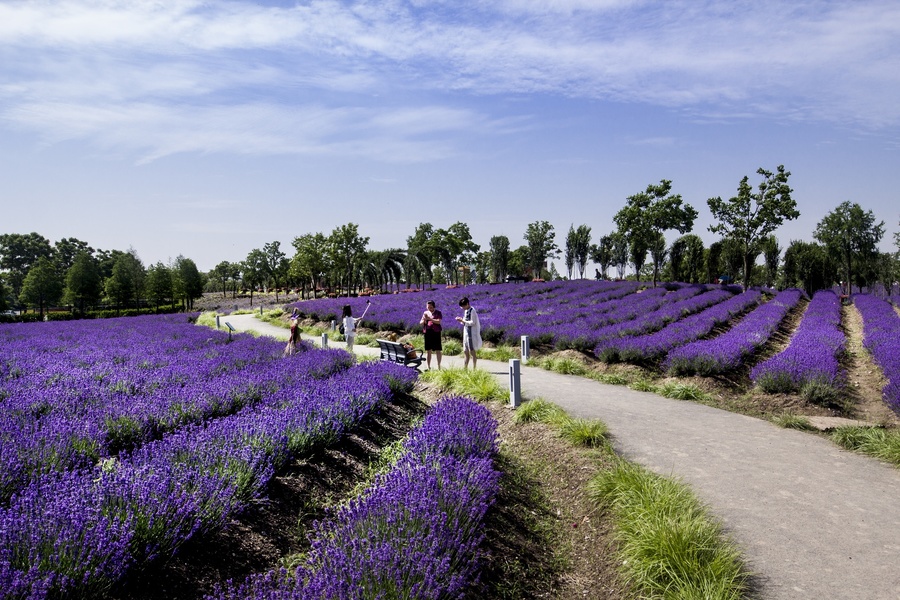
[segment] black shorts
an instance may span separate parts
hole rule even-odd
[[[424,351],[442,351],[441,332],[429,331],[424,331]]]

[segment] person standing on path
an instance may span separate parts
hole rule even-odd
[[[465,357],[464,365],[464,369],[468,368],[468,364],[471,357],[473,369],[477,368],[477,350],[482,347],[481,330],[480,321],[476,310],[471,306],[467,297],[463,297],[459,302],[459,306],[463,309],[464,313],[463,317],[456,317],[456,320],[463,325],[463,349]]]
[[[290,337],[284,352],[284,356],[289,356],[295,353],[297,344],[300,340],[299,315],[299,310],[295,307],[290,318]]]
[[[343,312],[342,324],[346,341],[346,346],[348,351],[352,353],[356,335],[356,325],[362,319],[352,317],[352,310],[350,305],[344,305]]]
[[[429,300],[426,304],[426,308],[420,320],[420,324],[423,326],[424,342],[424,348],[426,352],[426,369],[430,371],[432,352],[436,353],[437,369],[441,370],[442,349],[441,334],[442,328],[441,323],[442,319],[442,315],[441,311],[437,310],[434,300]]]

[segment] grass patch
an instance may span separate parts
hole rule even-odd
[[[607,425],[602,421],[595,419],[573,418],[569,418],[560,425],[559,430],[560,436],[575,446],[594,448],[602,448],[608,446],[608,438],[609,430]]]
[[[896,466],[900,466],[900,431],[889,429],[869,427],[851,426],[838,428],[831,432],[830,437],[837,444],[845,448],[863,453],[888,462]]]
[[[216,329],[216,319],[217,313],[214,311],[207,311],[200,314],[196,321],[196,324]]]
[[[592,373],[591,372],[590,377],[598,382],[611,385],[626,385],[629,383],[629,379],[622,375],[616,374]]]
[[[497,401],[508,401],[509,394],[488,371],[477,369],[470,370],[466,369],[453,368],[451,369],[433,370],[423,373],[421,377],[424,381],[433,384],[443,391],[466,396],[480,402]]]
[[[660,477],[641,467],[621,461],[612,469],[600,473],[588,483],[588,494],[594,502],[610,511],[614,519],[623,573],[642,597],[655,598],[704,599],[709,598],[738,600],[746,595],[748,574],[742,563],[736,546],[725,537],[720,526],[684,484]]]
[[[657,388],[650,380],[642,378],[632,382],[627,387],[636,391],[645,392],[649,392],[653,393],[657,392]]]
[[[781,414],[783,415],[778,415],[773,418],[774,423],[784,428],[793,429],[804,431],[814,431],[815,429],[811,424],[808,419],[804,416],[789,414]]]
[[[701,402],[710,402],[712,399],[710,395],[693,385],[674,382],[666,382],[660,386],[656,387],[655,391],[662,396],[673,399]]]
[[[539,358],[536,362],[537,365],[545,369],[562,374],[582,376],[586,375],[590,372],[583,364],[569,357],[551,357]]]
[[[442,342],[442,354],[450,356],[454,356],[462,354],[462,346],[461,342],[454,339],[443,339]]]
[[[515,347],[507,345],[502,345],[491,349],[483,348],[477,351],[477,358],[482,359],[503,362],[507,362],[512,359],[519,359],[519,350]]]
[[[551,402],[539,398],[525,402],[517,408],[514,417],[514,422],[519,424],[537,422],[552,426],[561,437],[573,445],[581,447],[609,449],[608,437],[609,433],[608,426],[602,421],[595,419],[574,418],[569,416],[562,408]]]
[[[514,422],[519,423],[525,423],[538,422],[550,425],[558,425],[569,418],[563,409],[557,405],[543,399],[539,398],[525,402],[516,409],[514,417]]]
[[[261,321],[286,328],[290,327],[290,322],[282,318],[288,315],[283,309],[270,309],[268,310],[264,310],[262,314],[258,317]]]

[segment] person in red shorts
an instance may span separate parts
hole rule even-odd
[[[437,310],[433,300],[429,300],[426,305],[426,309],[423,313],[420,323],[423,327],[424,339],[424,349],[426,353],[426,369],[430,371],[432,352],[436,354],[437,369],[440,370],[442,357],[441,326],[442,315],[441,311]]]

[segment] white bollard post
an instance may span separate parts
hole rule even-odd
[[[216,328],[217,330],[220,329],[220,316],[218,315],[216,315]]]
[[[517,408],[522,404],[521,391],[521,384],[520,363],[520,359],[509,359],[509,375],[510,397],[510,404],[513,408]]]
[[[261,306],[260,305],[259,310],[260,316],[263,316],[263,307]]]
[[[529,336],[522,334],[520,342],[520,349],[521,359],[523,364],[527,364],[529,360],[530,350],[530,345]]]
[[[332,332],[336,331],[336,322],[335,320],[331,320],[331,328]]]
[[[328,348],[328,337],[327,333],[322,333],[321,338],[321,345],[323,349]]]

